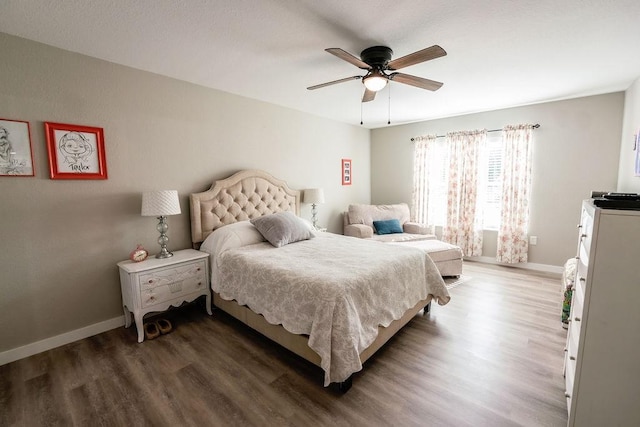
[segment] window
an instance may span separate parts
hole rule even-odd
[[[443,226],[446,221],[447,199],[447,173],[448,157],[447,150],[444,138],[440,138],[436,142],[434,149],[434,155],[428,160],[429,164],[428,168],[429,172],[428,178],[430,182],[428,200],[428,217],[434,225]]]
[[[442,240],[460,246],[467,256],[480,256],[482,252],[483,235],[482,230],[493,229],[498,231],[496,258],[499,262],[510,263],[527,262],[528,246],[528,234],[531,176],[532,131],[537,125],[521,124],[505,126],[500,134],[489,136],[486,130],[451,132],[446,135],[446,140],[442,141],[435,135],[424,135],[415,139],[414,158],[414,182],[412,206],[414,220],[443,227]]]
[[[498,229],[500,225],[502,193],[502,138],[498,136],[487,138],[484,165],[485,169],[482,173],[484,181],[480,189],[483,212],[483,229]]]
[[[502,137],[498,134],[488,137],[484,151],[481,155],[481,163],[478,198],[482,209],[483,229],[498,229],[500,224],[502,192]],[[448,157],[445,137],[437,140],[433,155],[429,160],[429,177],[428,216],[435,226],[444,226],[446,222],[447,198],[447,184]]]

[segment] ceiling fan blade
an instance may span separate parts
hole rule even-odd
[[[363,77],[361,76],[351,76],[353,77],[349,77],[337,80],[324,83],[308,87],[306,88],[309,90],[313,90],[321,88],[328,86],[345,82],[357,79],[361,79]]]
[[[353,55],[339,48],[326,48],[325,51],[334,55],[341,59],[350,63],[362,69],[367,70],[371,68],[369,65]]]
[[[445,50],[437,45],[432,46],[397,59],[390,61],[386,67],[390,70],[396,70],[416,64],[441,57],[447,54]]]
[[[365,91],[363,95],[362,102],[369,102],[374,100],[377,92],[373,91],[370,90],[365,88]]]
[[[420,88],[428,90],[435,91],[439,89],[443,84],[443,83],[411,75],[396,72],[389,75],[389,79],[393,81],[414,86]]]

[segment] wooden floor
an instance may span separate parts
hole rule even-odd
[[[323,388],[323,371],[265,339],[218,310],[210,318],[198,304],[168,312],[176,330],[154,340],[137,343],[135,328],[120,328],[0,367],[0,426],[118,426],[123,425],[194,426],[566,426],[567,420],[562,371],[562,362],[566,333],[560,322],[560,279],[554,276],[525,274],[520,270],[466,262],[463,275],[471,279],[450,290],[452,301],[444,307],[434,306],[430,314],[417,316],[365,365],[365,370],[354,375],[352,389],[344,395],[333,388]]]

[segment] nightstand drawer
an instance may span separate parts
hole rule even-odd
[[[207,278],[205,261],[201,260],[190,264],[157,270],[140,276],[140,288],[141,306],[144,308],[188,294],[202,289],[207,286]]]
[[[169,285],[176,282],[181,282],[192,279],[206,280],[206,267],[204,259],[196,262],[183,265],[159,269],[139,276],[139,282],[141,291],[152,289],[159,286]]]
[[[158,286],[151,289],[141,291],[141,304],[142,308],[149,307],[162,302],[171,300],[177,297],[183,296],[202,289],[206,286],[206,282],[202,280],[187,279],[182,281],[173,282],[167,285]]]

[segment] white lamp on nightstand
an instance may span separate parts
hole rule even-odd
[[[167,258],[173,256],[173,253],[167,251],[167,244],[169,239],[166,233],[168,229],[168,225],[166,222],[166,216],[180,214],[181,212],[177,191],[173,190],[163,190],[159,191],[154,191],[144,192],[142,196],[142,205],[141,216],[156,216],[159,222],[156,228],[160,233],[158,240],[162,250],[156,256],[156,258]]]
[[[320,204],[325,202],[323,189],[319,188],[314,189],[308,189],[304,190],[303,199],[303,203],[308,203],[312,204],[312,223],[314,228],[317,228],[316,223],[317,225],[317,212],[316,205]]]

